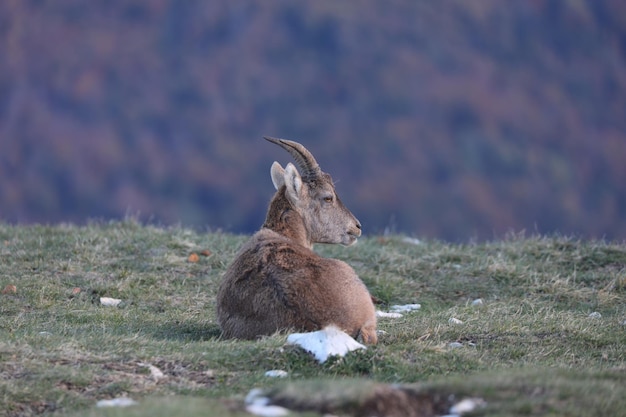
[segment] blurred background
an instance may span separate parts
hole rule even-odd
[[[289,154],[262,139],[265,134],[300,141],[311,150],[324,170],[332,174],[341,197],[363,224],[366,234],[397,233],[450,241],[493,240],[512,232],[557,233],[585,238],[626,239],[626,7],[624,0],[460,0],[262,1],[218,0],[3,0],[0,4],[0,221],[19,224],[70,222],[82,224],[92,219],[118,219],[130,214],[146,222],[250,234],[262,224],[273,189],[269,174],[272,161],[290,162]]]

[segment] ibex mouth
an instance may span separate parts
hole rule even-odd
[[[356,228],[347,232],[345,236],[345,242],[342,243],[346,246],[349,246],[355,243],[361,235],[361,228],[359,223]]]
[[[350,246],[357,242],[358,238],[358,236],[352,233],[349,233],[345,235],[345,238],[343,242],[342,243],[343,246]]]

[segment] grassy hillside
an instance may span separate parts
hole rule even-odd
[[[221,275],[245,237],[218,233],[197,233],[181,228],[148,227],[129,221],[107,224],[18,227],[0,224],[0,416],[63,415],[121,416],[218,415],[243,413],[243,398],[254,386],[266,389],[274,401],[298,409],[349,415],[363,412],[364,397],[387,388],[386,383],[401,383],[421,393],[424,401],[470,396],[483,398],[488,404],[477,415],[620,415],[626,408],[623,390],[626,385],[626,245],[558,238],[512,236],[505,241],[476,245],[453,245],[430,241],[417,244],[401,237],[370,237],[349,248],[318,246],[320,253],[346,260],[354,267],[385,308],[398,303],[422,303],[422,308],[399,319],[379,319],[382,332],[379,345],[321,365],[296,348],[286,347],[284,334],[254,342],[222,340],[215,319],[215,293]],[[140,403],[127,409],[99,409],[94,406],[98,400],[127,395]],[[287,379],[276,380],[263,376],[270,368],[288,371]],[[122,299],[118,307],[101,306],[100,296]],[[150,365],[159,369],[164,377],[152,374]],[[476,306],[470,302],[480,297],[484,304]],[[461,320],[463,324],[450,324],[450,318]]]

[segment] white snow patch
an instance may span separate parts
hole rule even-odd
[[[417,310],[421,308],[421,304],[407,304],[405,305],[392,305],[389,312],[376,311],[376,316],[382,318],[401,318],[404,316],[400,313],[406,313]]]
[[[101,400],[96,403],[96,407],[126,407],[138,404],[137,402],[130,398],[126,397],[120,397],[112,399],[106,400]]]
[[[253,388],[247,395],[244,401],[246,405],[247,404],[251,404],[255,402],[260,402],[264,401],[265,405],[269,402],[268,398],[263,396],[263,390],[259,388]]]
[[[108,297],[100,297],[100,301],[101,305],[106,306],[118,306],[122,301],[121,299],[117,299]]]
[[[453,317],[448,320],[449,325],[450,324],[455,325],[460,325],[464,322],[456,318]]]
[[[403,305],[393,305],[390,307],[390,311],[396,313],[409,312],[413,311],[418,310],[421,308],[421,304],[407,304]]]
[[[283,407],[268,404],[270,403],[269,399],[263,395],[263,390],[256,388],[250,391],[246,397],[245,402],[247,411],[252,414],[264,417],[276,417],[288,415],[289,410]]]
[[[402,314],[393,312],[385,312],[377,310],[376,312],[376,316],[382,318],[402,318],[403,316]]]
[[[268,370],[270,371],[266,371],[264,375],[267,377],[278,378],[283,378],[288,376],[288,372],[287,372],[283,370]]]
[[[483,399],[479,398],[466,398],[452,406],[450,410],[450,414],[441,417],[458,417],[462,415],[473,411],[480,407],[485,407],[486,403]]]
[[[473,300],[471,303],[472,306],[479,306],[484,304],[483,300],[480,298]]]
[[[321,363],[325,362],[330,356],[345,356],[348,352],[359,349],[366,349],[366,347],[355,340],[347,334],[331,324],[320,331],[305,333],[294,333],[288,336],[287,343],[296,345],[313,354],[316,359]]]
[[[402,242],[415,245],[419,245],[422,243],[420,239],[408,237],[403,237],[402,240]]]
[[[289,410],[285,408],[280,406],[270,405],[266,405],[254,403],[246,406],[246,411],[254,415],[265,417],[274,417],[285,416],[289,414]]]
[[[602,317],[601,313],[597,312],[593,312],[588,315],[589,318],[598,319]]]

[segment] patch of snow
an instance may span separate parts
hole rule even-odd
[[[385,312],[377,310],[376,312],[376,316],[382,318],[402,318],[403,316],[402,314],[393,312]]]
[[[105,400],[101,400],[96,403],[96,407],[126,407],[139,404],[131,398],[125,397],[119,397],[113,399]]]
[[[451,407],[449,416],[460,416],[466,413],[472,412],[473,411],[480,407],[485,407],[486,403],[483,399],[479,398],[467,398],[457,403]]]
[[[121,299],[117,299],[108,297],[100,297],[100,301],[101,305],[106,306],[118,306],[122,301]]]
[[[320,331],[305,333],[294,333],[288,336],[287,343],[296,345],[313,354],[316,359],[321,363],[325,362],[330,356],[345,356],[348,352],[359,349],[366,349],[366,347],[355,340],[347,334],[331,324]]]
[[[456,318],[453,317],[448,320],[449,325],[450,324],[455,325],[460,325],[464,322]]]
[[[270,403],[269,399],[263,395],[263,390],[256,388],[250,391],[246,397],[245,402],[247,411],[252,414],[264,417],[275,417],[284,416],[289,414],[289,410],[283,407],[268,404]]]
[[[408,237],[403,237],[402,240],[402,242],[415,245],[419,245],[422,243],[420,239]]]
[[[472,306],[479,306],[484,304],[483,300],[480,298],[473,300],[471,303]]]
[[[246,405],[246,411],[254,415],[265,417],[276,417],[285,416],[289,414],[289,410],[285,408],[280,406],[269,405],[255,404]]]
[[[393,312],[398,313],[405,312],[409,312],[417,310],[421,308],[421,304],[406,304],[404,305],[393,305],[390,307],[390,311]]]
[[[452,342],[448,344],[448,346],[449,348],[454,349],[463,347],[463,344],[458,342]]]
[[[266,371],[264,375],[267,377],[278,378],[280,378],[287,377],[289,373],[283,370],[268,370],[270,371]]]
[[[589,318],[598,319],[602,317],[601,313],[597,312],[593,312],[588,315]]]
[[[247,404],[251,404],[254,402],[264,400],[266,404],[267,403],[269,402],[269,399],[263,396],[264,393],[262,389],[258,388],[253,388],[247,395],[244,401],[246,405]]]

